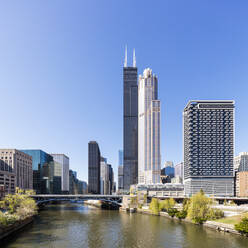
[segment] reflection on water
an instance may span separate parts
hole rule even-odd
[[[188,223],[180,223],[176,221],[160,217],[147,215],[120,213],[117,211],[95,209],[81,204],[74,204],[68,203],[68,204],[48,206],[45,210],[40,212],[34,223],[23,231],[14,237],[6,244],[0,247],[28,248],[33,247],[38,248],[42,247],[77,248],[81,247],[98,248],[122,247],[133,248],[151,248],[155,247],[176,248],[210,248],[248,248],[248,239],[234,235],[221,233]]]

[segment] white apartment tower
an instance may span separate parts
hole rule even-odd
[[[138,94],[138,184],[153,184],[160,183],[161,158],[160,153],[160,100],[158,100],[158,82],[157,77],[153,74],[151,68],[144,69],[143,76],[139,75]]]

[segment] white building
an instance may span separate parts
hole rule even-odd
[[[234,158],[234,167],[235,171],[248,171],[248,152],[240,152],[242,153],[238,153],[240,154]]]
[[[109,171],[110,167],[107,163],[107,162],[106,158],[101,157],[100,168],[100,194],[104,195],[105,194],[110,194],[110,184]]]
[[[54,161],[60,163],[61,165],[61,191],[64,192],[68,191],[69,193],[69,157],[63,154],[51,154],[51,157],[52,155]]]
[[[139,75],[138,96],[138,184],[151,184],[160,183],[161,156],[160,155],[160,102],[158,99],[158,81],[156,76],[152,74],[152,70],[148,68],[144,70],[143,75]]]

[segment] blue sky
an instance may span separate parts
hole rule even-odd
[[[98,141],[102,153],[114,167],[117,175],[118,151],[122,146],[122,71],[125,44],[128,44],[128,62],[131,66],[132,49],[136,48],[137,64],[139,75],[148,66],[159,78],[159,97],[161,101],[161,151],[162,161],[171,160],[176,163],[182,161],[182,111],[189,99],[234,99],[236,103],[236,153],[248,150],[247,114],[248,70],[248,28],[247,1],[215,0],[204,1],[190,0],[132,1],[103,0],[65,1],[61,0],[47,1],[49,0],[0,1],[0,111],[1,115],[0,130],[0,148],[34,149],[38,148],[50,153],[64,153],[70,156],[70,167],[78,172],[79,178],[87,181],[87,144],[90,139]]]

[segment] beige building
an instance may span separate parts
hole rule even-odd
[[[160,183],[161,160],[160,151],[160,100],[158,100],[158,81],[156,75],[152,74],[152,70],[148,68],[144,70],[143,75],[139,75],[138,96],[138,184],[155,184]]]
[[[12,172],[1,170],[1,167],[0,170],[0,183],[1,189],[0,198],[7,194],[10,194],[15,192],[16,183],[15,178],[15,174]],[[2,162],[1,160],[0,163]]]
[[[20,188],[23,189],[32,189],[33,187],[33,182],[32,161],[32,157],[22,152],[15,149],[0,149],[0,170],[6,172],[5,174],[11,173],[10,174],[15,174],[15,186]]]
[[[236,196],[241,197],[248,197],[248,171],[240,171],[242,172],[237,172],[236,177]]]

